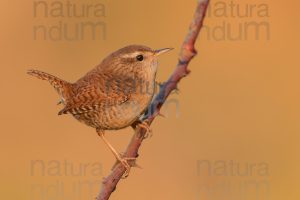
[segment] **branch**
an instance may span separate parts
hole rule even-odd
[[[165,83],[160,86],[160,90],[146,112],[144,120],[148,121],[150,125],[153,121],[159,114],[161,108],[168,97],[172,91],[177,89],[177,85],[181,79],[189,74],[190,70],[187,68],[189,63],[192,59],[197,53],[195,49],[194,45],[198,37],[200,31],[203,25],[203,21],[205,17],[206,10],[209,2],[209,0],[198,0],[198,4],[195,12],[193,20],[190,26],[189,31],[181,48],[181,51],[179,55],[179,61],[173,73],[170,77]],[[110,196],[115,189],[122,176],[125,172],[124,166],[120,164],[117,164],[110,175],[104,179],[101,191],[98,196],[96,200],[108,200]],[[135,134],[131,140],[124,155],[126,157],[138,157],[138,151],[145,137],[144,137],[146,133],[144,129],[137,128]]]

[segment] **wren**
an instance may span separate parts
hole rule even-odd
[[[104,130],[116,130],[131,126],[144,128],[149,131],[148,123],[138,121],[149,105],[155,93],[156,76],[158,64],[158,56],[173,49],[167,48],[157,50],[153,50],[148,47],[140,45],[131,45],[120,49],[107,56],[102,62],[77,81],[75,83],[71,83],[56,77],[50,74],[36,70],[29,70],[28,74],[49,82],[53,86],[60,96],[59,104],[63,104],[64,108],[58,113],[59,115],[66,114],[71,114],[79,121],[91,127],[95,128],[98,134],[113,153],[117,160],[126,168],[125,177],[129,175],[130,166],[128,163],[129,160],[134,160],[136,158],[125,158],[119,154],[107,140],[104,134]]]

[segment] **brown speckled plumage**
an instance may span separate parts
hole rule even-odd
[[[118,50],[107,57],[97,66],[77,81],[74,83],[69,83],[52,75],[36,70],[29,70],[27,73],[43,80],[47,80],[54,87],[61,97],[61,103],[66,106],[59,112],[59,115],[66,114],[72,114],[78,120],[96,129],[102,136],[105,130],[117,130],[131,125],[138,120],[152,100],[155,90],[155,79],[157,68],[157,56],[160,54],[170,50],[170,49],[153,50],[148,47],[139,45],[131,45]],[[120,162],[125,162],[117,155],[115,155]]]

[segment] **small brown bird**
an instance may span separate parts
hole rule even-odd
[[[98,65],[75,83],[70,83],[47,73],[36,70],[29,70],[28,74],[32,75],[40,79],[48,81],[56,90],[61,98],[59,103],[66,106],[57,114],[71,114],[78,120],[96,129],[98,134],[109,148],[117,159],[126,169],[126,177],[129,173],[130,167],[127,161],[136,158],[125,158],[120,155],[107,140],[104,135],[104,130],[116,130],[131,126],[139,126],[149,130],[147,123],[140,122],[139,119],[143,114],[151,102],[155,92],[155,80],[158,63],[157,56],[172,49],[166,48],[157,50],[153,50],[149,47],[138,45],[130,45],[118,50],[107,57]]]

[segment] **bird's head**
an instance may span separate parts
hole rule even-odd
[[[173,49],[171,48],[166,48],[162,49],[154,50],[146,46],[138,45],[131,45],[120,49],[116,51],[104,59],[103,63],[104,67],[116,72],[118,71],[124,73],[130,73],[132,72],[156,74],[158,57],[160,55]]]

